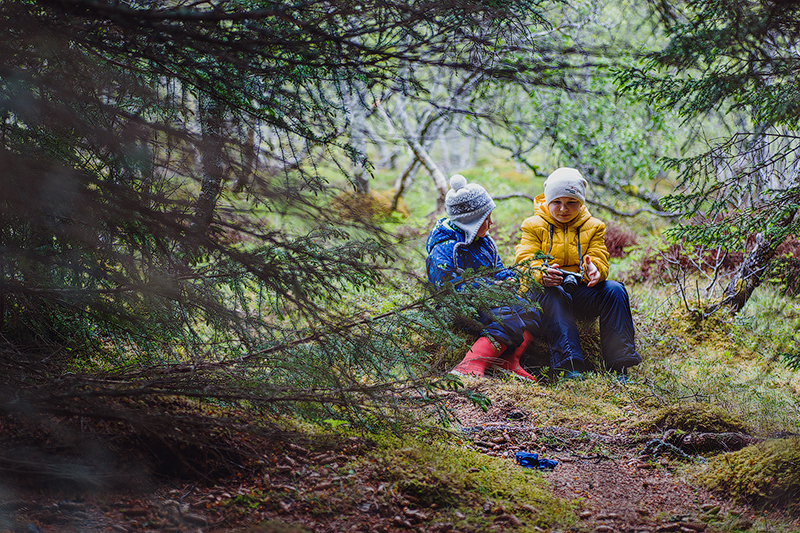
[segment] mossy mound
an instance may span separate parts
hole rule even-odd
[[[720,408],[707,403],[697,402],[670,405],[648,413],[635,421],[633,425],[638,429],[644,431],[675,429],[687,432],[708,432],[712,433],[735,432],[747,433],[747,429],[744,423],[735,416]]]
[[[575,523],[574,505],[551,494],[547,481],[538,471],[522,468],[505,460],[490,457],[457,447],[415,440],[384,437],[361,462],[362,467],[353,469],[361,476],[362,484],[369,486],[384,486],[388,489],[374,493],[374,501],[380,508],[388,508],[403,500],[432,512],[441,513],[440,518],[451,522],[454,529],[465,531],[491,531],[496,512],[485,513],[485,506],[518,516],[522,523],[515,531],[532,533],[547,528],[567,529]]]
[[[797,502],[800,497],[800,436],[790,438],[770,440],[713,458],[697,476],[697,482],[711,490],[724,493],[733,498],[759,503],[778,504]]]

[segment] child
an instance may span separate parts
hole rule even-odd
[[[515,263],[529,261],[530,273],[545,289],[536,296],[545,317],[544,331],[550,350],[551,367],[557,372],[562,370],[569,379],[581,379],[585,366],[575,318],[600,319],[600,329],[602,353],[606,368],[616,373],[621,381],[626,381],[627,368],[637,365],[641,359],[635,348],[634,331],[628,295],[623,284],[607,279],[609,268],[608,253],[604,240],[606,228],[604,223],[591,215],[584,203],[587,183],[578,170],[570,168],[559,168],[548,177],[544,184],[544,193],[535,198],[535,215],[523,221],[521,242],[516,246]],[[574,289],[568,292],[562,284],[565,276],[556,269],[578,273],[581,280]],[[549,263],[533,259],[539,251],[552,257]]]
[[[493,200],[482,186],[468,183],[462,175],[454,175],[450,180],[451,189],[447,193],[445,203],[447,218],[439,219],[429,235],[426,246],[428,254],[426,265],[429,282],[437,286],[449,282],[454,284],[456,290],[463,290],[462,274],[466,269],[478,270],[482,268],[498,269],[491,279],[473,280],[473,283],[500,283],[513,277],[513,271],[505,269],[499,257],[495,243],[487,232],[492,223],[491,213],[495,207]],[[539,316],[537,310],[529,309],[530,303],[520,297],[520,305],[498,307],[481,312],[478,319],[485,326],[481,335],[462,360],[451,372],[458,375],[483,376],[486,369],[493,365],[515,377],[535,382],[534,378],[520,366],[519,359],[532,339],[528,329],[536,331],[539,326]]]

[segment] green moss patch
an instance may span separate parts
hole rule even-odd
[[[708,432],[712,433],[733,432],[747,433],[747,428],[741,420],[720,408],[706,403],[697,402],[670,405],[648,413],[634,421],[634,427],[643,431],[674,429],[690,432]]]
[[[388,490],[381,494],[390,499],[382,503],[377,492],[376,497],[381,507],[399,499],[420,508],[430,515],[449,522],[458,527],[463,526],[470,530],[481,530],[480,524],[488,528],[500,514],[516,515],[521,522],[516,531],[535,531],[539,528],[550,528],[555,525],[568,526],[575,522],[573,505],[550,494],[547,483],[540,472],[522,468],[511,460],[497,459],[457,447],[421,442],[410,439],[399,441],[392,440],[381,443],[363,460],[359,475],[371,478],[363,481],[363,485],[385,485]]]
[[[779,504],[797,502],[800,497],[800,437],[770,440],[713,458],[697,476],[697,481],[711,490],[725,493],[731,497],[760,503]]]

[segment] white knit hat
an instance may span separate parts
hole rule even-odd
[[[495,207],[495,204],[491,197],[483,187],[477,184],[468,184],[464,176],[457,174],[450,178],[451,189],[446,193],[445,204],[446,212],[449,219],[466,233],[466,244],[471,243],[475,238],[478,230],[485,220]]]
[[[548,205],[553,200],[560,197],[568,197],[578,199],[581,203],[585,203],[585,199],[587,183],[579,171],[573,168],[561,167],[554,171],[547,179],[544,184],[545,203]]]

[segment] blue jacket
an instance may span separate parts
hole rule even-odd
[[[443,218],[438,220],[428,237],[426,248],[428,255],[426,262],[427,273],[429,281],[437,287],[449,282],[454,284],[457,291],[463,289],[462,274],[469,269],[475,271],[482,268],[495,268],[500,270],[494,274],[492,278],[484,278],[484,283],[494,280],[502,280],[514,277],[514,271],[505,268],[499,257],[495,243],[490,236],[478,237],[470,244],[465,244],[465,233],[447,218]],[[474,279],[472,284],[477,286],[481,283],[480,279]]]

